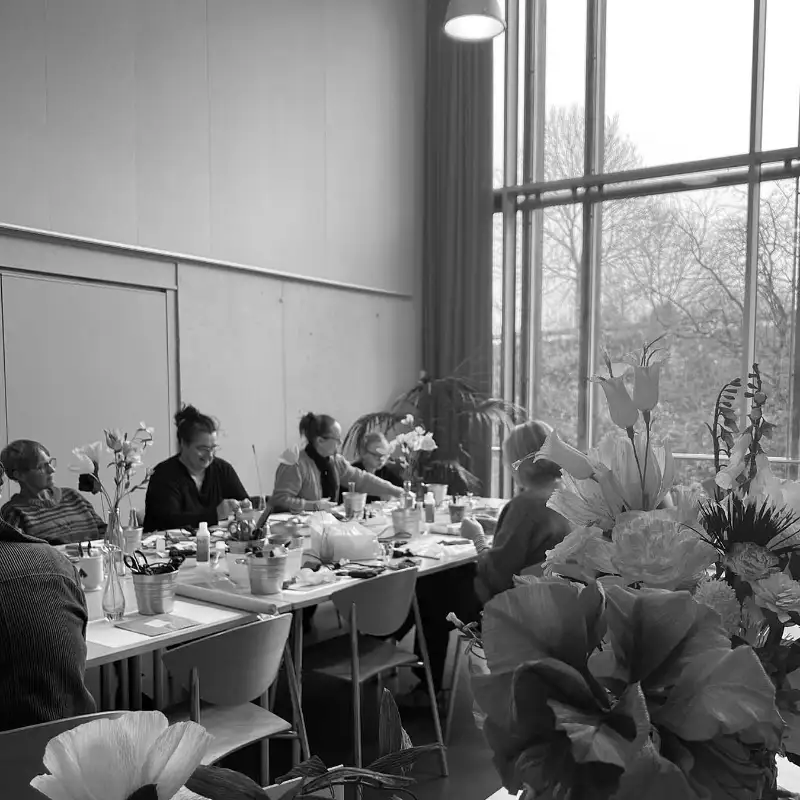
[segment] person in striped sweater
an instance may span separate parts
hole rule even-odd
[[[41,443],[30,440],[17,440],[12,442],[0,452],[0,461],[8,476],[19,484],[20,489],[0,510],[0,517],[11,526],[31,536],[54,545],[71,543],[104,537],[106,526],[87,499],[75,489],[56,487],[54,481],[57,461]]]

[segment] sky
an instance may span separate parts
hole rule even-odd
[[[606,116],[619,115],[620,130],[636,144],[644,166],[671,163],[742,153],[748,151],[751,58],[754,0],[671,0],[666,4],[648,0],[607,0]],[[796,43],[800,22],[800,0],[768,0],[763,141],[763,150],[797,146],[800,99],[800,50]],[[546,106],[584,105],[585,35],[586,0],[549,0],[547,14]],[[503,127],[503,70],[505,35],[495,39],[495,165],[502,165]]]

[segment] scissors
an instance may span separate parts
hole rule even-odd
[[[153,574],[150,566],[144,553],[140,550],[136,550],[131,554],[125,554],[123,560],[126,566],[134,573],[142,575],[149,575]]]

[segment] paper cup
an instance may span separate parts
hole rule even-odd
[[[103,554],[93,556],[87,556],[81,557],[78,561],[78,565],[84,591],[95,591],[102,587],[104,578],[103,563]]]

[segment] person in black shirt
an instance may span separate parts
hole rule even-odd
[[[388,482],[395,486],[403,487],[403,480],[401,474],[389,460],[391,454],[389,444],[384,434],[376,430],[365,435],[361,445],[360,456],[352,465]],[[367,502],[377,502],[384,498],[372,495],[367,496]],[[343,494],[347,487],[342,487]]]
[[[143,527],[144,533],[175,528],[197,528],[200,522],[215,524],[238,510],[240,502],[246,500],[248,496],[234,468],[227,462],[215,456],[216,451],[217,423],[210,417],[199,412],[195,407],[188,405],[175,415],[180,452],[154,467],[147,489],[145,517]]]
[[[0,518],[0,731],[96,712],[95,703],[84,682],[86,655],[85,638],[88,616],[84,594],[76,569],[62,553],[45,541],[26,534]]]

